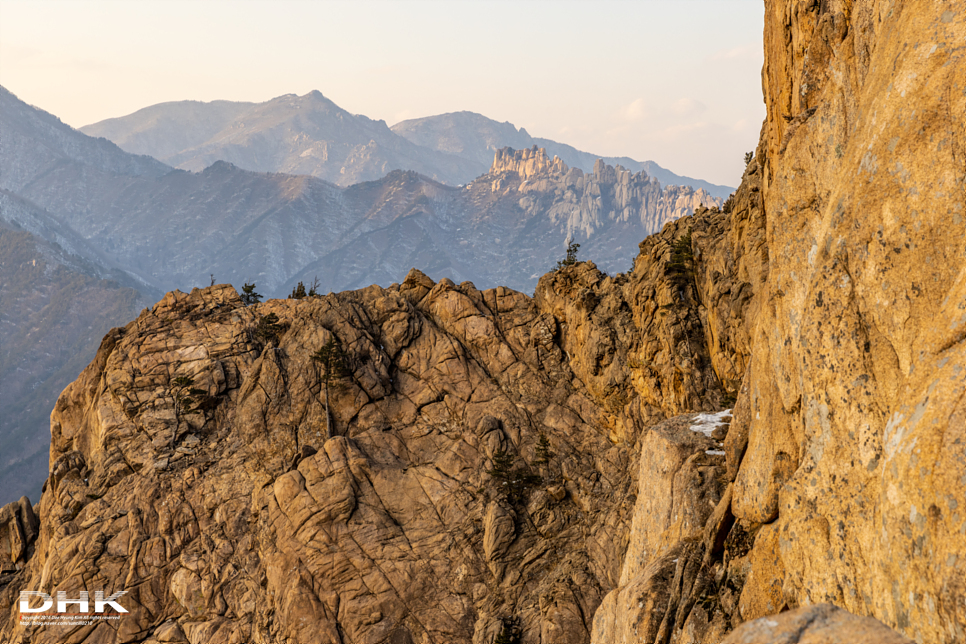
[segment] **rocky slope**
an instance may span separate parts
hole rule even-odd
[[[678,221],[644,243],[634,271],[615,279],[584,262],[544,276],[534,298],[502,288],[480,292],[470,283],[434,282],[414,269],[401,285],[244,307],[230,286],[170,294],[132,323],[109,333],[93,363],[62,396],[52,417],[52,472],[38,512],[44,519],[38,539],[16,550],[4,599],[25,584],[68,589],[91,584],[132,589],[125,601],[132,612],[117,633],[103,624],[81,629],[33,628],[30,641],[218,641],[366,642],[489,641],[518,619],[524,641],[587,642],[598,605],[618,583],[640,495],[639,478],[640,456],[657,448],[683,457],[668,473],[704,480],[696,513],[684,531],[698,526],[721,497],[725,461],[717,439],[689,429],[693,414],[677,417],[643,434],[646,425],[687,410],[720,408],[734,385],[715,376],[713,362],[742,363],[730,340],[707,344],[696,280],[669,269],[675,245],[690,229],[692,242],[721,240],[730,218],[707,210],[698,219]],[[351,373],[330,389],[331,436],[327,429],[324,383],[311,354],[334,335],[346,347]],[[206,394],[198,412],[177,411],[178,376],[189,376]],[[539,482],[514,472],[509,494],[494,474],[501,451]],[[12,506],[5,527],[8,543],[28,541],[24,514]],[[0,633],[11,639],[26,636],[9,612]],[[259,322],[272,313],[280,320],[274,335],[259,333]],[[731,291],[717,283],[714,297],[731,302]]]
[[[537,301],[503,288],[483,292],[444,280],[438,284],[414,270],[400,286],[244,307],[230,286],[170,295],[125,328],[109,333],[93,363],[63,395],[53,415],[53,473],[38,511],[45,520],[38,540],[16,552],[23,568],[6,584],[4,600],[23,583],[72,588],[91,583],[133,589],[124,600],[132,612],[117,633],[103,625],[70,632],[35,628],[30,641],[139,641],[154,634],[157,640],[345,642],[488,641],[516,617],[528,640],[585,642],[602,595],[617,582],[636,491],[631,462],[644,419],[694,405],[699,394],[712,404],[724,394],[720,388],[696,393],[714,379],[710,368],[677,370],[675,356],[663,351],[649,373],[676,394],[642,396],[624,382],[641,334],[681,347],[683,313],[636,322],[621,293],[641,281],[670,299],[676,296],[656,265],[618,283],[585,263],[544,278]],[[330,391],[333,436],[327,436],[324,384],[310,354],[335,335],[347,349],[352,372]],[[544,478],[540,484],[513,484],[509,496],[488,471],[504,449],[519,466]],[[208,393],[200,412],[177,413],[171,398],[182,374]],[[629,325],[627,335],[594,342],[601,356],[579,351],[582,335],[604,333],[619,321]],[[273,312],[282,324],[275,339],[257,335],[258,321]],[[675,431],[699,449],[717,444],[684,428]],[[4,616],[3,637],[22,638],[11,613]],[[12,510],[5,534],[27,532]],[[599,304],[573,298],[587,290],[601,295]],[[539,463],[540,435],[548,438],[550,454]]]

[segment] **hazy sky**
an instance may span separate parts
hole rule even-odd
[[[357,1],[281,0],[0,0],[0,83],[23,99],[77,127],[161,102],[187,99],[263,101],[285,93],[304,94],[316,88],[345,109],[394,124],[403,119],[467,109],[527,129],[531,135],[557,140],[600,155],[651,159],[678,173],[730,185],[739,183],[743,153],[754,148],[764,113],[760,85],[763,4],[761,0],[514,0]]]

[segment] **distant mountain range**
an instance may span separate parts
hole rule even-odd
[[[508,122],[500,123],[477,113],[463,111],[403,121],[393,126],[392,131],[421,146],[476,162],[485,171],[492,164],[495,151],[507,147],[519,150],[534,147],[543,148],[551,158],[557,156],[570,167],[592,172],[597,159],[602,159],[606,165],[619,166],[636,173],[643,171],[664,185],[690,186],[696,189],[703,189],[713,196],[725,199],[733,192],[734,188],[715,184],[702,180],[678,175],[662,167],[653,161],[637,161],[628,157],[605,157],[581,151],[565,144],[542,138],[534,138],[523,128],[518,129]]]
[[[379,122],[348,114],[316,93],[253,105],[222,102],[206,104],[177,103],[140,111],[142,128],[118,139],[143,151],[153,145],[181,164],[197,164],[198,171],[179,170],[148,155],[128,153],[107,139],[88,136],[0,88],[0,463],[0,504],[29,492],[35,498],[45,472],[47,418],[58,393],[92,357],[101,337],[111,326],[125,323],[165,291],[219,283],[254,281],[264,295],[285,297],[300,280],[308,284],[318,277],[323,293],[399,281],[415,265],[436,279],[474,282],[480,289],[503,284],[526,292],[563,255],[569,239],[581,243],[580,255],[613,274],[628,269],[641,239],[701,204],[720,205],[722,200],[699,188],[662,184],[647,174],[596,160],[587,171],[567,164],[562,153],[586,165],[584,154],[556,143],[557,159],[540,147],[492,149],[501,139],[490,132],[516,132],[516,143],[533,141],[524,131],[465,113],[399,123],[400,135]],[[373,180],[343,185],[313,175],[249,171],[219,157],[223,152],[235,161],[323,174],[337,172],[339,178],[373,176]],[[371,137],[362,154],[356,143],[366,136]],[[223,138],[234,127],[245,136]],[[384,172],[397,162],[405,168]]]
[[[489,170],[496,151],[503,148],[524,149],[538,146],[570,166],[591,173],[597,159],[636,172],[643,171],[665,185],[687,185],[705,190],[714,197],[726,198],[734,189],[675,174],[651,161],[640,162],[626,157],[600,157],[548,139],[535,138],[509,123],[501,123],[472,112],[460,112],[404,121],[392,126],[344,110],[317,91],[299,97],[291,93],[263,103],[179,101],[153,105],[123,117],[113,118],[80,128],[82,132],[95,137],[104,137],[133,154],[149,155],[179,169],[200,171],[221,159],[252,171],[313,175],[341,186],[379,179],[392,170],[412,170],[447,185],[466,184]]]
[[[3,503],[27,493],[35,499],[47,470],[50,412],[58,395],[90,361],[106,332],[123,321],[133,319],[143,307],[150,305],[161,295],[115,267],[100,252],[40,209],[5,190],[0,190],[0,411],[0,487]]]

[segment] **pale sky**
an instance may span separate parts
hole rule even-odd
[[[653,160],[674,172],[736,187],[740,180],[743,153],[754,148],[764,114],[761,90],[763,0],[385,0],[379,1],[293,0],[0,0],[0,83],[20,98],[78,127],[164,101],[221,99],[260,102],[287,93],[305,94],[315,88],[345,109],[393,124],[405,119],[467,109],[526,129],[531,135],[560,141],[592,153]]]

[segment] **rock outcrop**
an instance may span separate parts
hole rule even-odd
[[[563,222],[568,236],[593,239],[595,232],[605,226],[608,221],[638,223],[643,230],[658,231],[669,221],[691,214],[699,207],[721,207],[723,200],[712,196],[704,189],[673,185],[663,186],[644,172],[633,173],[619,165],[612,167],[599,158],[589,174],[577,168],[570,168],[558,157],[550,158],[544,149],[535,147],[523,150],[501,149],[496,152],[489,174],[483,180],[490,179],[494,194],[513,192],[521,194],[520,205],[529,213],[549,214],[551,220]],[[555,195],[551,201],[547,195]]]
[[[677,175],[652,161],[639,161],[626,157],[604,157],[575,149],[571,146],[547,139],[533,137],[523,128],[518,129],[509,122],[501,123],[472,112],[462,111],[403,121],[392,126],[394,132],[419,145],[475,162],[479,170],[475,175],[464,180],[464,183],[486,172],[491,168],[495,152],[507,147],[517,150],[531,149],[535,146],[546,150],[549,158],[558,157],[571,168],[578,168],[587,173],[593,172],[594,165],[601,158],[605,164],[615,166],[620,165],[637,173],[643,171],[665,185],[683,185],[705,190],[713,196],[725,199],[734,191],[734,187],[713,184],[703,180]]]
[[[794,610],[776,616],[760,618],[743,625],[725,639],[721,644],[836,644],[840,642],[849,642],[853,644],[913,644],[911,640],[884,626],[876,620],[866,617],[857,617],[830,604],[819,604]]]
[[[642,172],[636,174],[598,162],[593,173],[585,173],[547,155],[543,149],[507,150],[495,152],[490,172],[457,190],[431,183],[413,173],[393,173],[381,181],[355,186],[345,191],[345,199],[363,199],[372,205],[363,222],[349,230],[344,246],[307,265],[287,282],[288,288],[321,275],[323,290],[363,287],[372,283],[387,285],[401,278],[413,264],[438,279],[445,276],[456,282],[471,281],[483,288],[499,284],[530,293],[542,275],[565,254],[569,240],[581,243],[580,257],[589,258],[603,271],[614,275],[627,272],[637,253],[637,240],[657,231],[668,221],[691,214],[698,206],[723,206],[723,201],[685,186],[662,186]]]
[[[39,641],[161,641],[176,624],[190,642],[257,638],[275,641],[488,641],[516,619],[527,641],[588,642],[594,614],[606,593],[621,582],[623,556],[639,514],[638,471],[661,470],[665,481],[680,480],[649,540],[661,542],[662,525],[673,528],[664,542],[699,529],[723,491],[722,440],[689,430],[693,413],[676,419],[669,430],[643,433],[646,423],[693,408],[718,408],[729,390],[716,380],[703,337],[694,281],[667,270],[673,246],[683,236],[683,224],[648,240],[632,275],[613,278],[582,262],[543,277],[535,300],[504,288],[480,292],[471,284],[436,283],[414,269],[401,285],[245,307],[231,286],[170,294],[132,323],[107,335],[93,363],[63,394],[52,416],[51,475],[39,509],[45,520],[33,555],[1,592],[11,603],[21,588],[129,590],[121,633],[102,625],[88,630],[17,627],[14,612],[4,614],[3,637]],[[322,374],[311,354],[336,336],[349,356],[352,374],[331,386],[327,411]],[[723,213],[707,211],[691,225],[700,231],[726,219]],[[696,499],[703,507],[681,524],[672,510]],[[499,485],[498,457],[510,456],[509,490]],[[640,290],[656,303],[645,312],[631,312]],[[685,491],[694,476],[707,482],[699,495]],[[682,456],[662,467],[658,447]],[[196,406],[181,403],[188,381],[189,377]]]
[[[10,582],[14,573],[22,568],[31,555],[33,544],[39,532],[39,521],[27,497],[22,497],[19,501],[8,504],[0,509],[0,586]]]
[[[131,612],[117,633],[105,626],[67,633],[51,628],[30,633],[31,641],[126,641],[156,638],[176,620],[189,642],[266,640],[300,642],[483,641],[500,630],[503,618],[520,617],[528,638],[558,632],[575,642],[586,641],[590,620],[605,591],[619,575],[620,540],[634,501],[627,450],[608,441],[599,428],[611,424],[578,381],[571,381],[561,349],[538,340],[547,323],[527,297],[504,289],[479,292],[470,284],[435,283],[414,271],[401,286],[244,308],[230,286],[169,296],[128,326],[108,334],[95,361],[63,395],[53,415],[52,470],[39,512],[47,519],[29,566],[17,574],[25,587],[131,589],[124,602]],[[318,368],[310,355],[334,334],[351,356],[352,374],[330,392],[334,435],[327,438]],[[486,472],[499,449],[549,482],[512,502],[499,494]],[[205,392],[203,409],[179,413],[174,402],[180,375]],[[254,335],[260,317],[276,314],[284,330],[262,346]],[[540,432],[548,437],[553,454],[542,466],[533,462]],[[24,637],[9,612],[4,616],[3,639]],[[4,590],[4,603],[22,584],[13,582]]]

